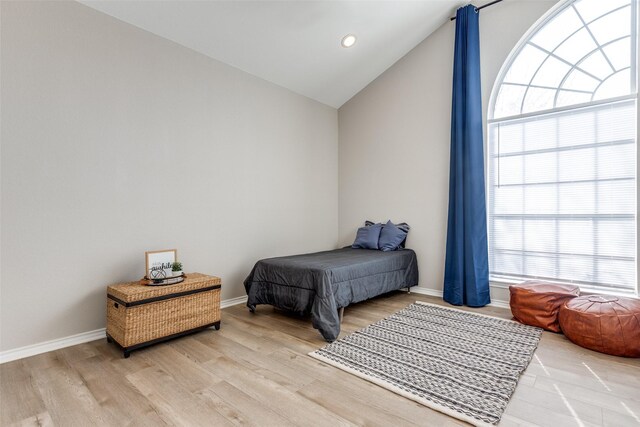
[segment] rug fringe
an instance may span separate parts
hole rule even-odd
[[[465,310],[454,307],[452,307],[436,304],[420,301],[415,301],[416,304],[422,305],[426,305],[448,310],[457,311],[459,312],[471,314],[488,318],[495,319],[510,323],[514,323],[516,324],[531,327],[529,328],[541,329],[533,326],[525,325],[513,319],[506,319],[502,318],[481,313],[477,313],[473,311]]]

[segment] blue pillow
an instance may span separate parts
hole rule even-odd
[[[402,222],[402,223],[393,224],[401,230],[408,234],[410,227],[407,223]],[[405,238],[397,249],[404,248],[405,246],[406,240],[406,236],[405,234]],[[372,221],[367,220],[366,222],[365,220],[365,226],[370,226],[374,224]]]
[[[380,232],[378,246],[380,250],[385,251],[393,251],[398,249],[404,241],[408,233],[394,224],[389,220],[384,226]]]
[[[378,249],[378,242],[382,228],[382,224],[375,224],[370,226],[360,227],[357,232],[356,238],[351,248],[374,249]]]

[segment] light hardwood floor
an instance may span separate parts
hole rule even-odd
[[[331,426],[344,425],[397,426],[402,425],[449,426],[465,424],[309,357],[307,353],[325,344],[308,320],[294,317],[265,306],[259,306],[256,314],[250,314],[244,305],[223,309],[221,331],[209,330],[133,353],[129,359],[124,359],[116,347],[101,340],[0,365],[0,421],[2,425],[115,426],[136,425],[188,425]],[[502,419],[500,426],[532,425],[551,426],[640,426],[640,359],[626,359],[603,355],[572,345],[564,336],[545,332],[532,362],[522,377]],[[416,300],[443,304],[441,299],[398,292],[349,307],[345,311],[343,335],[389,315]],[[509,310],[488,307],[474,311],[510,319]]]

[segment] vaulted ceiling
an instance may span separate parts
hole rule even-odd
[[[411,0],[373,1],[363,0],[283,1],[151,0],[145,1],[121,0],[80,0],[84,4],[128,23],[175,42],[247,72],[333,107],[339,107],[373,80],[445,22],[464,1],[458,0]],[[342,48],[340,41],[346,34],[356,34],[357,42],[352,48]]]

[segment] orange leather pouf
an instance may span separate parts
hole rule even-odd
[[[529,281],[519,284],[510,286],[510,305],[512,313],[515,319],[525,324],[540,327],[553,332],[560,332],[560,327],[557,316],[562,305],[567,301],[578,296],[580,291],[578,286],[557,284],[540,281]]]
[[[640,300],[613,296],[600,296],[593,295],[580,297],[570,300],[561,308],[559,318],[562,331],[570,340],[576,344],[589,349],[608,354],[627,357],[640,357]]]

